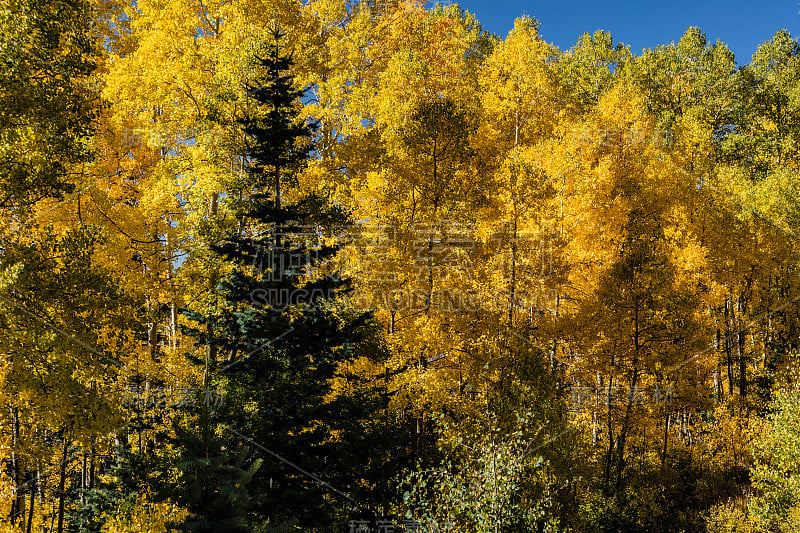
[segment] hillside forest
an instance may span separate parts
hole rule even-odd
[[[308,532],[313,533],[800,532],[800,45],[785,29],[767,36],[751,58],[736,58],[723,42],[709,42],[699,27],[638,54],[603,30],[580,36],[564,51],[542,39],[536,18],[519,17],[506,37],[490,34],[465,8],[405,0],[1,0],[0,22],[0,530],[12,533]]]

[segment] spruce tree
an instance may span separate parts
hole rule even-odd
[[[319,236],[329,224],[347,222],[346,215],[318,195],[307,195],[298,200],[297,179],[312,153],[314,125],[298,118],[304,90],[298,89],[290,72],[292,58],[284,53],[282,32],[274,30],[274,41],[255,63],[261,75],[247,86],[248,111],[238,122],[245,140],[245,177],[229,198],[237,225],[211,250],[223,259],[225,274],[215,286],[222,303],[215,312],[184,312],[199,326],[185,330],[205,346],[206,386],[225,389],[224,404],[210,413],[211,424],[231,438],[230,449],[249,442],[263,451],[264,464],[252,481],[251,493],[259,495],[255,520],[298,523],[309,530],[342,522],[358,505],[342,493],[381,484],[384,501],[396,469],[388,464],[389,450],[398,445],[387,436],[392,432],[387,417],[375,417],[377,411],[386,407],[386,391],[377,387],[328,399],[331,379],[344,360],[358,356],[385,357],[371,314],[348,308],[340,297],[348,288],[348,282],[335,274],[321,275],[337,247],[323,245]],[[373,419],[366,427],[360,422]]]

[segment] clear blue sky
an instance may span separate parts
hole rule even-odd
[[[712,43],[719,39],[726,43],[735,54],[738,64],[749,63],[752,55],[758,45],[771,37],[778,29],[787,28],[795,39],[800,35],[800,5],[797,0],[731,0],[727,1],[707,0],[620,1],[616,0],[587,1],[583,0],[461,0],[458,4],[475,15],[487,30],[504,37],[512,27],[514,19],[525,13],[541,21],[541,33],[544,39],[565,50],[571,47],[582,33],[602,29],[611,33],[614,39],[630,45],[632,53],[639,54],[643,48],[650,48],[678,40],[689,26],[698,26]]]

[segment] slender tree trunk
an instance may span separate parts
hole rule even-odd
[[[747,374],[745,354],[744,344],[745,342],[745,336],[742,331],[741,322],[741,315],[743,311],[742,299],[740,296],[737,300],[737,315],[736,319],[737,329],[736,337],[737,341],[737,355],[739,366],[739,393],[741,398],[745,398],[747,394]]]
[[[154,322],[148,323],[148,328],[147,332],[148,340],[148,349],[151,361],[157,361],[158,357],[157,352],[157,323],[154,317]]]
[[[80,498],[81,504],[85,504],[84,492],[87,488],[87,456],[83,450],[81,453],[81,491]]]
[[[64,505],[65,507],[65,492],[66,472],[68,445],[69,442],[65,431],[64,443],[60,466],[58,496],[58,512],[57,533],[63,533]]]
[[[744,399],[747,395],[747,378],[746,359],[744,353],[744,336],[737,332],[737,356],[739,364],[739,394]]]
[[[273,182],[275,201],[275,205],[276,209],[280,209],[281,205],[280,177],[279,170],[275,168],[273,177],[274,183]]]
[[[513,224],[513,230],[511,236],[511,271],[509,305],[509,313],[508,317],[509,327],[513,327],[513,323],[515,307],[516,287],[516,265],[517,243],[517,229],[516,212]]]
[[[19,446],[20,436],[20,431],[19,414],[16,407],[11,407],[12,421],[12,443],[11,460],[12,476],[14,484],[14,496],[10,513],[11,523],[15,524],[18,519],[24,518],[25,505],[24,500],[24,493],[22,489],[22,478],[23,474],[21,461],[17,451]]]
[[[95,448],[94,443],[92,443],[90,453],[90,463],[89,474],[88,487],[90,490],[94,488],[96,452]]]
[[[172,246],[169,236],[169,232],[165,232],[165,244],[167,260],[167,268],[166,272],[168,284],[170,288],[170,322],[169,335],[170,333],[169,345],[173,350],[177,348],[177,308],[174,296],[175,292],[173,271],[173,267],[174,256]]]
[[[715,334],[714,342],[715,344],[716,362],[714,370],[714,378],[715,396],[717,401],[722,401],[724,388],[722,385],[721,372],[721,366],[719,357],[719,353],[721,348],[721,333],[719,328],[717,328]]]
[[[47,533],[52,533],[55,520],[57,513],[55,512],[56,510],[56,501],[55,499],[52,503],[51,507],[51,511],[50,513],[51,519],[49,527],[47,531]]]
[[[728,393],[733,395],[733,381],[732,358],[730,342],[731,333],[730,329],[729,312],[730,305],[728,300],[725,300],[725,327],[726,331],[725,338],[725,347],[727,362],[727,369],[729,389]]]
[[[206,325],[206,334],[208,339],[203,377],[203,394],[207,391],[211,380],[210,371],[210,367],[216,358],[216,346],[214,342],[214,334],[210,320],[209,320]],[[215,192],[212,196],[209,216],[212,220],[216,218],[218,213],[218,197]],[[218,281],[218,273],[214,269],[209,276],[208,286],[209,290],[214,291]],[[279,201],[276,198],[276,203]]]
[[[427,262],[428,278],[428,291],[425,298],[425,311],[427,315],[430,315],[432,300],[432,296],[434,288],[433,252],[434,245],[433,240],[433,235],[430,235],[428,242],[428,258]]]
[[[30,486],[28,517],[26,528],[26,533],[31,533],[35,502],[35,490]],[[37,477],[38,475],[38,467],[37,469]]]
[[[638,363],[640,356],[641,347],[640,342],[639,319],[639,307],[638,302],[634,302],[634,333],[633,337],[634,349],[632,364],[631,381],[630,381],[625,413],[621,430],[618,437],[618,449],[617,484],[619,485],[624,467],[624,454],[627,435],[630,425],[631,412],[633,408],[635,391],[638,383]]]
[[[37,493],[40,506],[44,505],[44,501],[43,486],[41,476],[40,464],[37,461],[37,479],[36,483],[37,487]]]
[[[670,414],[668,411],[665,416],[665,423],[663,444],[662,457],[662,463],[661,468],[663,473],[665,467],[667,450],[668,440],[668,434],[670,422]]]
[[[607,410],[608,447],[605,464],[605,471],[604,476],[606,484],[610,482],[611,468],[614,446],[615,442],[613,438],[613,427],[611,407],[611,397],[613,385],[613,375],[610,375],[608,383],[608,391],[606,396]]]
[[[171,329],[171,346],[173,350],[177,349],[177,307],[175,301],[173,300],[170,305],[171,305],[170,309]]]
[[[618,436],[617,452],[618,456],[617,473],[617,484],[619,484],[621,480],[624,467],[624,454],[627,435],[630,425],[631,413],[633,406],[634,395],[638,377],[638,372],[634,369],[633,377],[629,386],[628,397],[627,397],[625,414],[620,432]]]

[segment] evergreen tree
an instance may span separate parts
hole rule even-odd
[[[176,425],[177,440],[182,452],[178,469],[180,473],[179,477],[166,493],[192,513],[180,526],[180,530],[195,533],[244,533],[251,530],[246,523],[247,513],[256,502],[249,492],[249,484],[262,463],[260,458],[249,462],[250,449],[242,446],[234,452],[226,447],[224,440],[212,434],[208,418],[208,408],[204,405],[200,423],[200,431],[197,435]]]
[[[274,42],[256,64],[262,76],[247,87],[249,110],[239,121],[245,140],[245,179],[230,197],[237,224],[212,251],[224,260],[226,273],[215,286],[220,308],[212,312],[184,312],[200,326],[186,331],[206,346],[204,386],[225,389],[224,403],[210,415],[213,425],[231,438],[230,450],[247,440],[269,453],[253,484],[253,492],[259,494],[258,519],[269,522],[298,521],[306,528],[339,523],[358,505],[345,492],[358,489],[357,484],[385,501],[396,470],[388,465],[389,450],[396,447],[388,418],[373,416],[386,406],[387,396],[381,386],[355,385],[351,391],[331,396],[331,380],[344,361],[364,355],[375,360],[386,356],[370,314],[349,308],[339,296],[348,290],[348,282],[329,269],[326,261],[336,253],[337,246],[324,244],[320,236],[329,224],[347,222],[347,215],[316,194],[292,203],[286,199],[298,196],[297,177],[313,151],[314,124],[298,119],[303,91],[296,88],[289,70],[293,60],[283,52],[281,31],[274,30]]]

